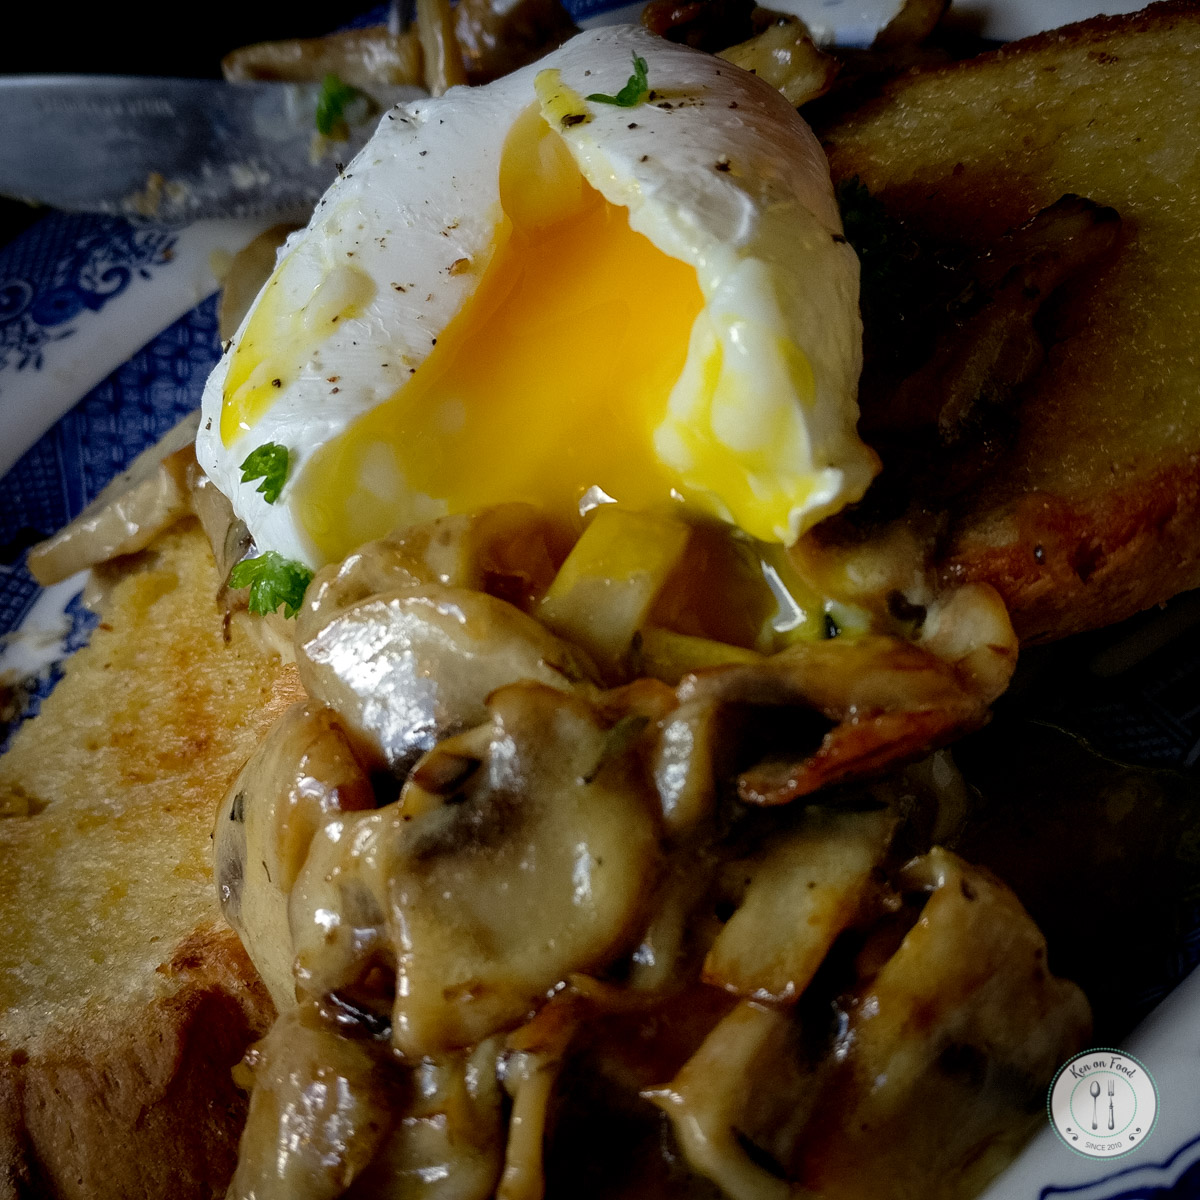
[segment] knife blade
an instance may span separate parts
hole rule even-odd
[[[268,217],[303,222],[338,171],[369,138],[384,111],[396,103],[428,97],[420,87],[378,87],[356,97],[345,112],[348,140],[321,139],[314,118],[323,85],[117,76],[9,76],[0,79],[0,194],[65,210],[148,217],[171,225],[211,217]]]

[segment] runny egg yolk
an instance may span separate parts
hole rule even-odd
[[[297,481],[297,512],[321,556],[330,562],[401,525],[442,512],[465,512],[499,501],[527,500],[577,528],[582,500],[593,488],[630,508],[660,508],[683,491],[678,476],[656,456],[652,437],[686,361],[692,327],[705,302],[693,267],[663,253],[629,225],[627,209],[610,204],[586,182],[562,140],[534,106],[515,123],[502,150],[499,185],[502,210],[494,250],[473,294],[439,336],[429,356],[400,390],[314,454]]]

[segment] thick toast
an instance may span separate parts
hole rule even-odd
[[[300,694],[294,669],[263,653],[234,627],[227,643],[214,599],[217,583],[208,542],[193,519],[165,534],[121,576],[106,599],[91,643],[68,662],[66,676],[0,762],[0,990],[0,1197],[207,1197],[222,1193],[232,1173],[245,1105],[229,1074],[249,1041],[263,1033],[273,1017],[272,1005],[240,943],[220,916],[211,868],[211,833],[216,806],[231,778],[280,712]]]
[[[941,563],[949,578],[992,582],[1004,596],[1022,641],[1044,640],[1117,621],[1200,581],[1200,362],[1194,346],[1200,323],[1200,258],[1193,249],[1200,216],[1200,158],[1196,154],[1196,96],[1200,88],[1200,4],[1179,2],[1156,5],[1135,16],[1088,20],[958,64],[920,72],[895,81],[876,99],[821,130],[836,180],[857,177],[918,236],[982,251],[1069,192],[1118,210],[1122,240],[1116,252],[1063,287],[1048,312],[1048,358],[1023,391],[1016,442],[999,468],[956,503]]]

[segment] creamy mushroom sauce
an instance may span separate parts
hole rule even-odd
[[[414,1196],[451,1200],[537,1200],[544,1195],[789,1197],[970,1196],[1008,1161],[1035,1123],[1054,1067],[1088,1037],[1091,1016],[1081,991],[1047,972],[1043,937],[1004,884],[940,847],[958,821],[962,788],[944,756],[878,776],[983,721],[1016,656],[1006,617],[988,593],[933,597],[928,640],[880,633],[718,655],[703,638],[684,639],[709,667],[648,673],[637,630],[589,638],[600,655],[575,642],[563,549],[530,508],[512,505],[439,521],[369,545],[317,575],[296,623],[295,655],[311,699],[287,713],[232,785],[216,820],[216,865],[222,905],[271,989],[280,1021],[240,1068],[252,1100],[231,1197]],[[615,580],[640,601],[624,607],[645,622],[644,584]]]

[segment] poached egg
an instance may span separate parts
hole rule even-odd
[[[824,154],[807,125],[775,89],[730,64],[628,26],[583,32],[541,61],[490,84],[394,108],[320,201],[307,228],[295,233],[205,387],[197,446],[199,462],[245,521],[257,545],[316,569],[401,526],[510,499],[530,501],[576,529],[588,509],[609,501],[644,511],[676,506],[731,523],[758,540],[788,544],[819,520],[862,496],[878,464],[856,433],[856,390],[861,361],[857,258],[844,238]],[[288,476],[271,504],[240,468],[249,453],[268,442],[288,449]],[[646,67],[647,92],[629,108],[595,98],[620,92],[640,58]]]

